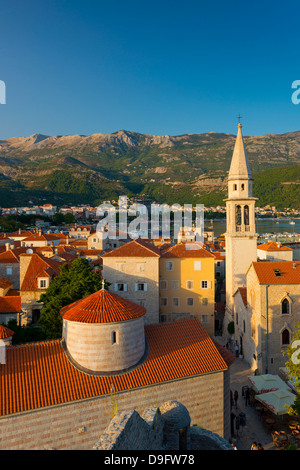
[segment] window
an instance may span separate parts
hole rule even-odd
[[[116,344],[117,342],[117,333],[118,332],[114,331],[112,333],[112,344]]]
[[[237,189],[237,184],[234,184],[233,186],[233,190],[236,191]]]
[[[12,267],[7,267],[6,270],[6,274],[8,275],[12,275]]]
[[[244,191],[245,187],[245,185],[243,184],[241,184],[241,190]]]
[[[160,282],[160,286],[161,290],[166,290],[168,286],[167,284],[168,284],[166,280],[161,280]]]
[[[145,283],[136,283],[135,288],[136,291],[147,291],[147,284]]]
[[[191,280],[187,281],[186,282],[186,288],[189,289],[193,289],[194,287],[194,281],[189,281]]]
[[[169,261],[167,262],[166,263],[166,270],[168,271],[172,271],[173,269],[173,262]]]
[[[39,288],[47,288],[47,280],[45,279],[40,279],[39,282]]]
[[[241,207],[242,206],[238,205],[236,207],[236,225],[240,226],[241,224]]]
[[[202,305],[207,306],[209,302],[209,299],[204,297],[202,299]]]
[[[201,261],[194,261],[194,270],[196,271],[200,271],[201,269]]]
[[[98,241],[98,239],[97,238],[93,238],[92,242],[93,241],[95,243],[99,242]]]
[[[250,206],[246,205],[244,207],[244,223],[247,227],[249,224],[249,207]]]
[[[123,271],[125,270],[125,264],[123,263],[116,263],[116,268],[117,270],[122,272]]]
[[[288,330],[286,328],[284,331],[283,329],[282,336],[282,345],[288,345],[290,342],[290,335]]]
[[[205,324],[207,324],[209,320],[209,315],[207,314],[202,314],[201,317],[201,322]]]
[[[164,314],[161,314],[160,317],[160,322],[163,322],[161,323],[166,322],[168,321],[168,316]]]
[[[176,307],[179,306],[180,302],[179,298],[173,298],[172,301],[172,305]]]
[[[200,282],[200,288],[204,289],[208,289],[211,288],[211,281],[204,280]]]
[[[115,291],[120,292],[127,292],[127,284],[123,283],[116,283],[115,286]]]
[[[167,306],[168,304],[168,299],[166,298],[161,298],[160,300],[161,306]]]
[[[173,280],[172,283],[172,289],[175,290],[179,289],[180,285],[179,280]]]
[[[288,299],[285,298],[282,302],[281,305],[281,313],[284,314],[289,314],[289,303]]]
[[[187,305],[189,306],[193,306],[194,304],[194,299],[189,297],[187,299]]]
[[[146,305],[146,301],[142,299],[143,300],[137,300],[137,302],[140,306],[145,307]]]
[[[137,263],[137,272],[141,272],[140,273],[145,271],[145,263]]]
[[[245,320],[243,320],[243,330],[244,334],[246,331],[246,327]]]

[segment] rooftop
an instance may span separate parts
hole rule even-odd
[[[227,370],[234,360],[232,356],[228,354],[223,358],[223,348],[219,349],[208,335],[196,317],[167,323],[149,325],[145,327],[149,350],[148,358],[141,366],[132,371],[125,374],[112,376],[95,376],[84,373],[75,368],[68,360],[65,354],[60,340],[56,340],[6,347],[6,364],[0,365],[0,415],[2,416],[75,401],[110,394],[112,385],[117,393],[125,391],[194,376]]]
[[[258,280],[260,284],[300,284],[300,261],[259,261],[252,263],[255,271],[257,275]]]

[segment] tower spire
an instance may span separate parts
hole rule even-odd
[[[252,174],[248,159],[248,158],[244,142],[242,132],[242,125],[239,121],[238,126],[238,131],[237,135],[230,168],[228,177],[228,181],[229,180],[252,179]],[[239,115],[239,120],[241,117]]]

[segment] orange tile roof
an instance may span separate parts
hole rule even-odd
[[[23,240],[24,242],[31,241],[52,241],[57,240],[57,237],[52,234],[45,233],[47,234],[35,234],[31,235]]]
[[[293,249],[289,247],[283,245],[274,241],[270,242],[257,245],[257,249],[265,251],[293,251]]]
[[[62,263],[45,257],[39,253],[35,253],[31,254],[24,254],[20,256],[30,256],[31,260],[29,264],[20,289],[22,291],[27,291],[46,290],[44,289],[40,289],[38,285],[38,277],[44,277],[47,275],[53,277],[60,273],[60,267]]]
[[[24,345],[6,347],[6,364],[0,366],[0,415],[2,416],[75,401],[110,394],[112,383],[116,392],[120,392],[138,388],[214,372],[227,370],[232,360],[222,354],[196,318],[190,318],[173,322],[145,326],[145,331],[149,348],[148,358],[141,366],[136,369],[121,375],[97,376],[89,375],[78,370],[68,361],[61,344],[60,340],[33,343]]]
[[[258,278],[260,284],[300,284],[300,261],[259,261],[252,263]],[[275,270],[279,270],[281,276],[276,276]]]
[[[7,296],[0,296],[0,313],[17,313],[21,311],[21,297],[18,295],[14,296],[11,295]]]
[[[13,281],[11,281],[5,278],[0,276],[0,288],[4,288],[4,289],[12,286],[13,285]]]
[[[61,309],[61,316],[66,320],[87,323],[107,323],[125,321],[143,316],[146,312],[145,308],[129,300],[123,298],[106,290],[101,290],[92,294]]]
[[[114,249],[106,254],[102,255],[103,258],[110,257],[160,257],[160,249],[151,244],[147,242],[142,239],[136,239],[126,243],[120,247]]]
[[[13,336],[14,334],[14,332],[6,327],[2,325],[0,325],[0,340],[2,340]]]
[[[0,253],[0,263],[7,264],[15,263],[19,263],[19,260],[20,254],[27,253],[25,252],[29,249],[27,247],[23,247],[21,248],[11,249]]]
[[[185,243],[180,243],[170,247],[163,251],[161,256],[164,258],[214,258],[214,254],[202,247],[202,245],[196,242],[194,243],[187,243],[183,242]],[[195,249],[191,249],[194,247]]]
[[[236,295],[237,292],[240,292],[241,297],[243,302],[246,307],[247,305],[247,288],[245,287],[242,287],[238,288],[234,295]]]

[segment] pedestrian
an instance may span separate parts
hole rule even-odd
[[[251,445],[251,450],[258,450],[258,447],[256,442],[253,442],[252,447]]]
[[[249,388],[246,388],[245,393],[245,405],[246,407],[249,403],[250,397],[250,393]]]
[[[258,447],[257,445],[258,449],[259,450],[264,450],[263,445],[262,447],[261,443],[258,443]]]
[[[239,354],[239,348],[237,343],[235,347],[236,358],[238,358]]]
[[[236,389],[234,393],[234,400],[236,409],[237,407],[238,396],[238,392]]]

